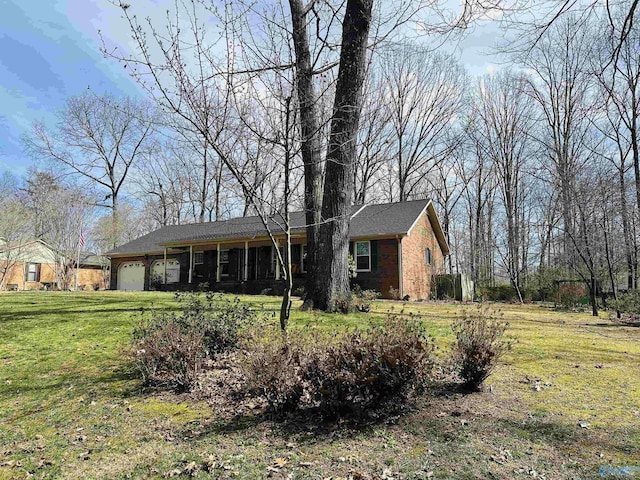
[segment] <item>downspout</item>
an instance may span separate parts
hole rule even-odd
[[[403,286],[403,278],[402,245],[402,236],[396,235],[397,240],[398,244],[398,261],[399,283],[399,295],[400,299],[404,297]]]
[[[189,269],[188,274],[189,272],[188,279],[188,283],[190,284],[192,283],[193,275],[194,264],[193,251],[193,245],[189,245]]]

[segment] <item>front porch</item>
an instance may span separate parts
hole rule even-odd
[[[278,261],[275,249],[270,242],[246,241],[242,242],[190,245],[186,247],[167,247],[162,258],[151,269],[150,275],[157,280],[153,287],[160,290],[177,290],[202,288],[215,291],[256,294],[270,289],[276,292],[284,288],[284,274]],[[305,246],[301,239],[291,245],[291,266],[294,283],[299,286],[303,283]],[[179,274],[171,275],[172,261],[179,263]],[[285,246],[279,246],[281,254],[286,259]]]

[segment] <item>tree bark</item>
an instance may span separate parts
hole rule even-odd
[[[350,294],[348,267],[348,235],[353,197],[353,187],[354,165],[357,151],[356,144],[362,100],[362,89],[366,72],[366,56],[373,0],[348,0],[343,23],[342,44],[327,157],[322,210],[323,223],[321,224],[318,246],[318,258],[324,259],[316,265],[317,279],[321,280],[312,296],[315,307],[325,310],[334,310],[336,301]]]
[[[304,197],[307,245],[307,256],[305,264],[307,270],[305,288],[309,302],[305,302],[305,307],[313,307],[312,301],[318,286],[317,263],[317,247],[322,204],[322,177],[320,127],[320,115],[317,102],[317,94],[315,89],[308,36],[306,11],[302,0],[289,0],[292,20],[292,33],[296,59],[296,83],[300,115],[301,139],[301,154],[304,166]]]

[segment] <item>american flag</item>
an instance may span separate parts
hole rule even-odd
[[[80,248],[83,248],[85,245],[85,238],[84,233],[81,229],[79,243]]]

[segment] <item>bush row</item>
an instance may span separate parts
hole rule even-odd
[[[325,338],[319,331],[296,332],[274,337],[253,337],[248,340],[243,358],[243,364],[247,374],[249,390],[265,399],[272,410],[281,413],[294,410],[302,406],[318,408],[322,413],[332,416],[382,405],[390,401],[404,401],[410,392],[422,385],[431,371],[433,363],[433,342],[416,323],[396,316],[388,316],[383,325],[366,330],[357,329],[353,331],[338,334],[332,338]]]
[[[431,376],[435,362],[433,341],[415,318],[389,314],[379,326],[338,333],[331,335],[310,327],[283,333],[238,300],[211,293],[177,293],[178,310],[172,312],[154,310],[144,313],[134,333],[132,356],[138,371],[145,385],[164,387],[180,391],[189,390],[196,382],[205,360],[223,352],[239,348],[238,360],[246,380],[245,391],[264,399],[272,411],[282,413],[302,408],[315,408],[329,417],[360,411],[394,402],[403,403],[411,393],[423,387]],[[456,338],[453,361],[466,389],[477,389],[491,372],[500,357],[509,347],[503,337],[507,326],[493,311],[481,306],[477,311],[466,313],[452,325]]]

